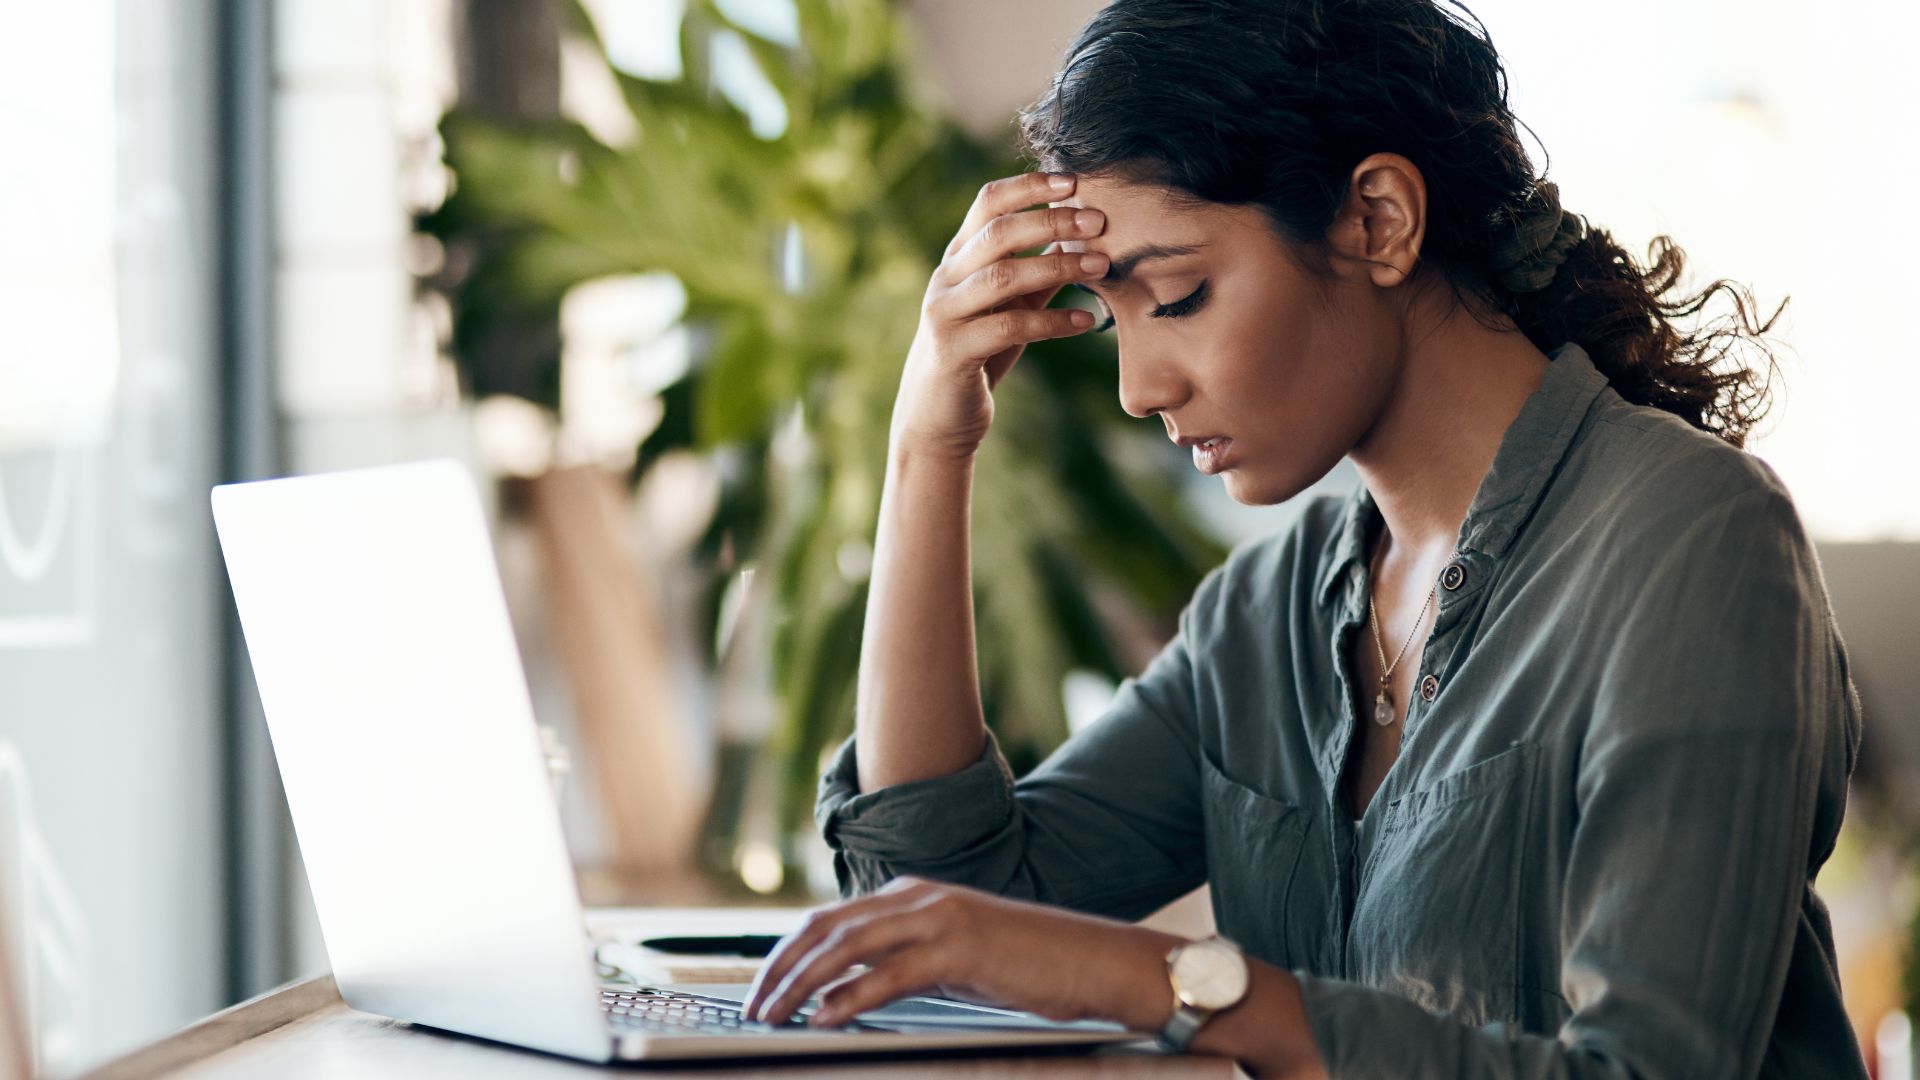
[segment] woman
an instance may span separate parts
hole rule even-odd
[[[1766,332],[1748,321],[1742,290],[1716,282],[1704,294],[1673,299],[1682,254],[1664,241],[1647,270],[1604,233],[1561,209],[1554,186],[1534,176],[1486,33],[1423,0],[1117,0],[1084,28],[1022,133],[1044,171],[992,183],[982,190],[929,286],[896,403],[859,680],[857,727],[823,781],[819,813],[845,892],[855,897],[818,913],[776,951],[747,1003],[756,1016],[782,1016],[824,989],[816,1022],[834,1025],[888,999],[937,986],[1058,1017],[1101,1017],[1236,1060],[1260,1077],[1863,1077],[1842,1007],[1825,909],[1810,885],[1831,850],[1863,725],[1817,565],[1785,489],[1765,465],[1738,448],[1763,408],[1766,372],[1729,366],[1727,347]],[[1281,534],[1243,545],[1204,579],[1173,638],[1107,713],[1017,784],[983,724],[974,659],[967,528],[972,459],[994,416],[992,394],[1028,341],[1083,332],[1091,313],[1046,306],[1065,285],[1096,297],[1118,339],[1122,407],[1157,418],[1229,494],[1270,505],[1294,496],[1350,456],[1364,484],[1350,498],[1318,498]],[[1207,881],[1223,940],[1189,943],[1126,922]],[[1732,294],[1741,318],[1710,333],[1687,334],[1671,320]]]

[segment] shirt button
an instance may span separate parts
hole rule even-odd
[[[1455,563],[1447,566],[1442,573],[1440,581],[1442,587],[1448,591],[1456,591],[1464,584],[1466,577],[1465,571],[1461,565]]]
[[[1431,702],[1436,698],[1439,688],[1439,681],[1436,676],[1429,674],[1422,679],[1420,686],[1420,694],[1424,701]]]

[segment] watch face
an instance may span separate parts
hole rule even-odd
[[[1182,948],[1174,961],[1171,974],[1181,1000],[1191,1006],[1211,1010],[1225,1009],[1237,1003],[1245,993],[1248,983],[1248,973],[1245,961],[1237,950],[1223,942],[1209,939]]]

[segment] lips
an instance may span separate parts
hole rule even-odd
[[[1191,445],[1192,456],[1194,465],[1202,474],[1213,475],[1226,468],[1233,441],[1230,437],[1216,436],[1195,440]]]

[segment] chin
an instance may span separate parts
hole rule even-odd
[[[1274,505],[1286,501],[1305,487],[1277,488],[1269,482],[1262,484],[1262,478],[1251,476],[1236,468],[1228,470],[1222,475],[1223,485],[1228,496],[1240,504],[1251,506],[1263,506]]]
[[[1331,471],[1333,463],[1311,475],[1275,475],[1241,467],[1230,468],[1220,475],[1227,495],[1235,501],[1247,506],[1270,506],[1284,503],[1311,487]]]

